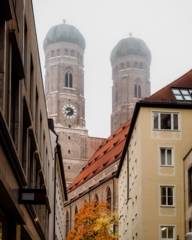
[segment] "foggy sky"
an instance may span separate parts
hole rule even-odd
[[[110,133],[110,124],[112,85],[110,58],[111,51],[118,41],[123,38],[128,37],[130,32],[135,37],[143,39],[146,43],[151,51],[152,58],[151,71],[151,91],[152,93],[174,80],[192,68],[192,0],[33,0],[37,32],[43,73],[44,73],[44,55],[42,47],[43,41],[47,32],[51,26],[61,23],[64,18],[68,23],[77,27],[83,35],[86,41],[85,60],[85,87],[86,109],[86,125],[90,135],[93,136],[107,137]]]

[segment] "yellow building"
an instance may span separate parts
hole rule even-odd
[[[126,146],[118,169],[119,185],[119,232],[121,240],[133,239],[156,240],[158,239],[163,240],[184,239],[188,228],[186,228],[184,184],[184,158],[191,148],[192,116],[192,71],[190,71],[177,80],[157,92],[150,97],[143,100],[137,103],[135,109],[127,139]]]

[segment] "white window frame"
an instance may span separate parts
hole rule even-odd
[[[159,239],[162,240],[175,240],[176,238],[176,225],[162,224],[159,226],[159,237],[160,235]],[[169,238],[165,237],[167,238],[162,238],[162,234],[161,236],[162,232],[163,231],[161,231],[164,226],[165,228],[168,227],[166,228],[171,227],[173,228],[173,238]]]
[[[172,91],[173,95],[175,96],[176,100],[183,101],[192,101],[192,89],[188,89],[182,88],[184,89],[180,88],[173,88]]]
[[[174,165],[174,152],[172,147],[166,146],[161,146],[159,150],[160,154],[159,152],[160,156],[160,167],[173,167]],[[162,150],[165,149],[165,164],[162,164],[161,151]],[[167,151],[170,150],[171,150],[171,164],[168,164]]]
[[[179,120],[179,113],[177,112],[165,112],[153,111],[153,130],[157,131],[155,130],[171,131],[178,131],[180,129]],[[171,127],[170,129],[166,129],[161,127],[161,114],[170,114],[171,118]],[[178,124],[177,122],[178,128],[176,129],[174,129],[174,115],[177,115]],[[155,128],[155,114],[159,115],[158,116],[158,126],[159,127]]]
[[[176,189],[174,185],[160,185],[160,206],[163,207],[170,208],[168,207],[172,208],[175,207],[175,193]],[[162,199],[161,190],[163,187],[168,188],[166,189],[171,188],[173,189],[172,201],[173,199],[172,204],[173,205],[169,205],[168,202],[168,190],[166,190],[166,204],[162,204]]]

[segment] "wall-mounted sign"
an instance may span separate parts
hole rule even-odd
[[[31,204],[35,205],[46,204],[46,190],[44,189],[20,189],[19,199],[19,203],[24,204]]]

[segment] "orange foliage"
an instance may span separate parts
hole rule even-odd
[[[115,215],[111,213],[111,211],[107,208],[107,204],[105,203],[100,203],[96,204],[95,202],[90,202],[92,203],[86,203],[75,216],[75,225],[73,229],[68,233],[67,240],[117,240],[117,238],[113,233],[113,225],[117,223]]]

